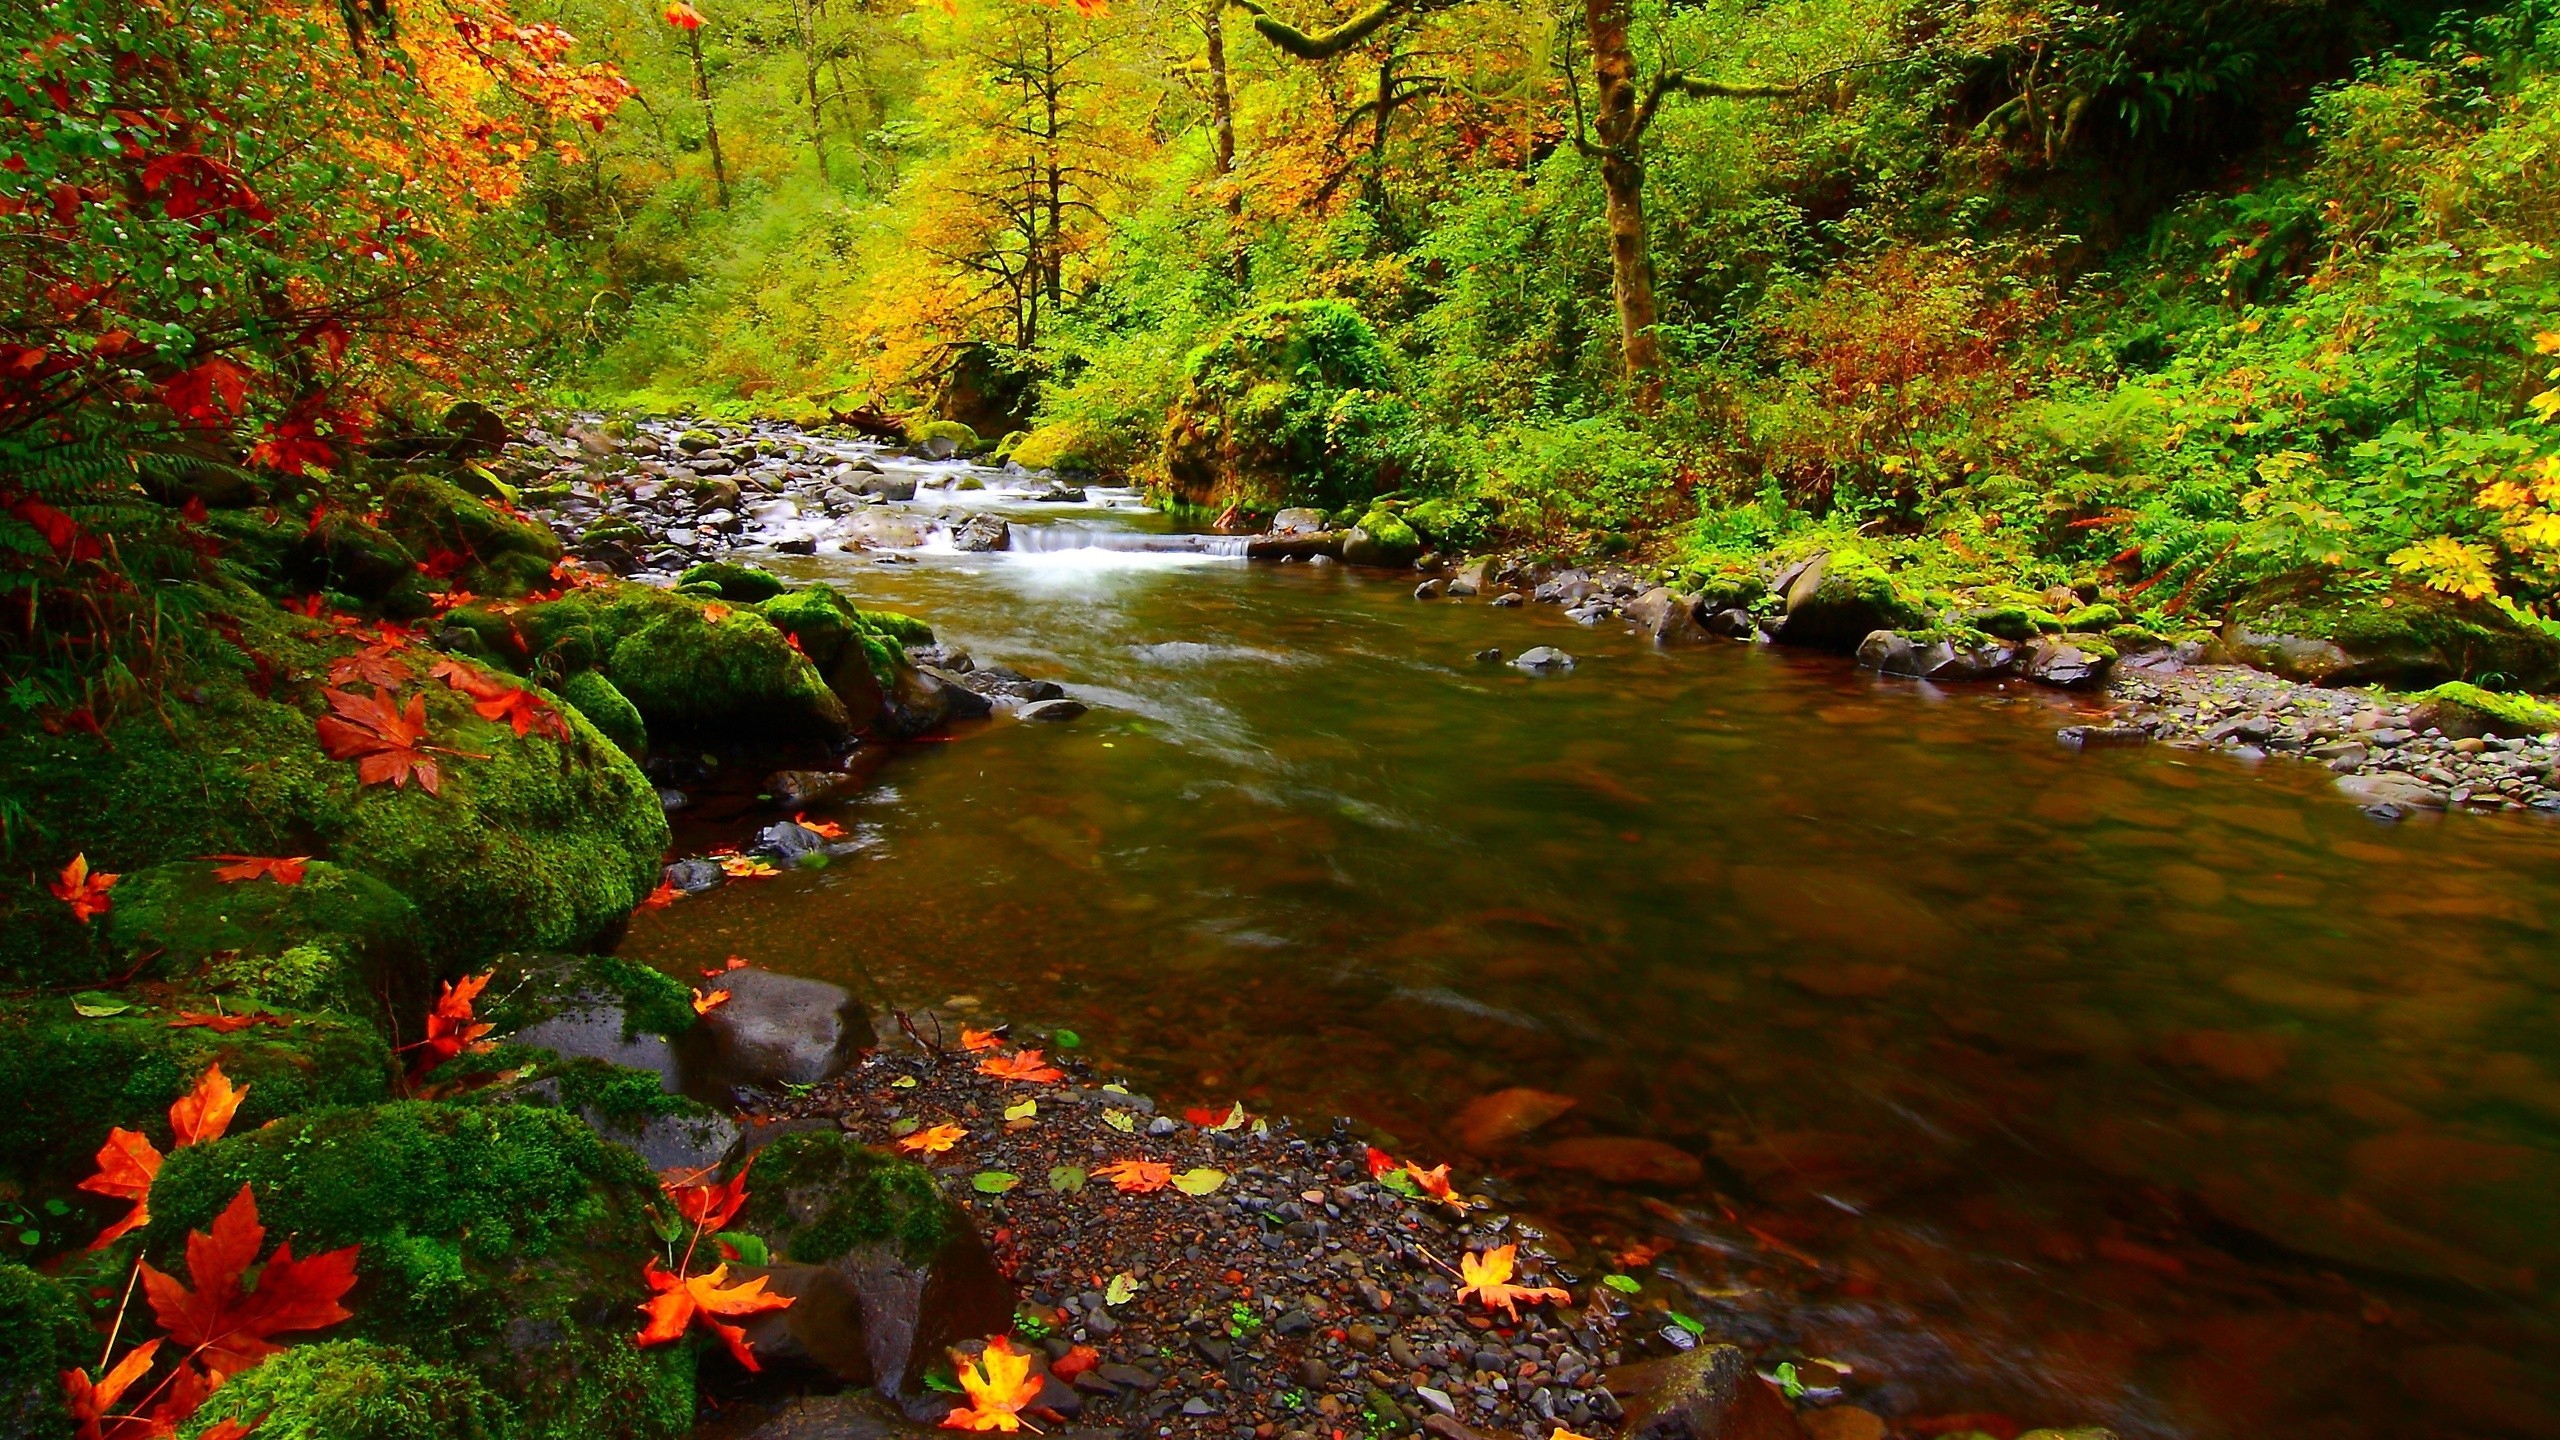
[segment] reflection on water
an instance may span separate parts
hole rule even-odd
[[[899,760],[847,814],[880,840],[860,861],[712,894],[637,920],[625,952],[680,967],[738,952],[912,1003],[970,991],[996,1011],[1060,1023],[1169,1098],[1359,1116],[1431,1160],[1462,1157],[1453,1115],[1476,1096],[1518,1085],[1571,1097],[1575,1108],[1528,1140],[1481,1158],[1507,1198],[1586,1250],[1667,1235],[1689,1313],[1772,1352],[1848,1361],[1866,1402],[1904,1417],[1969,1411],[2193,1437],[2560,1435],[2551,1292],[2560,1282],[2560,1048],[2553,1043],[2560,832],[2538,821],[2471,818],[2385,829],[2333,799],[2312,767],[2238,768],[2169,750],[2072,754],[2051,741],[2070,703],[2040,692],[1930,692],[1815,659],[1727,645],[1662,653],[1611,626],[1585,631],[1552,611],[1421,602],[1333,567],[1253,567],[1209,556],[1056,549],[883,566],[844,556],[778,562],[926,617],[980,659],[1063,680],[1097,710],[1069,727],[998,724]],[[1541,1162],[1549,1142],[1581,1135],[1654,1139],[1705,1159],[1700,1184],[1643,1193]],[[1570,675],[1535,679],[1470,657],[1546,642],[1582,658]]]

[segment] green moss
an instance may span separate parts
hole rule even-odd
[[[1410,415],[1393,395],[1395,367],[1384,341],[1355,308],[1337,299],[1313,299],[1269,305],[1240,317],[1186,359],[1185,382],[1163,432],[1163,465],[1178,498],[1193,504],[1309,504],[1330,508],[1361,501],[1397,482],[1373,443]]]
[[[293,1234],[299,1254],[357,1244],[357,1285],[345,1301],[355,1316],[331,1337],[401,1345],[429,1364],[465,1366],[517,1409],[518,1436],[673,1436],[690,1421],[691,1352],[685,1345],[638,1350],[624,1328],[641,1293],[637,1277],[655,1248],[646,1213],[658,1187],[639,1159],[561,1111],[510,1105],[468,1106],[406,1103],[319,1112],[171,1155],[155,1186],[145,1250],[165,1267],[181,1253],[186,1230],[202,1228],[247,1183],[271,1234]]]
[[[2254,599],[2240,606],[2243,627],[2252,632],[2332,640],[2351,655],[2353,665],[2323,677],[2326,683],[2377,683],[2398,688],[2421,688],[2453,679],[2530,690],[2560,683],[2560,640],[2538,629],[2525,628],[2488,604],[2466,602],[2414,585],[2395,585],[2387,596],[2352,603],[2322,597]]]
[[[399,891],[368,874],[326,861],[309,861],[301,883],[289,886],[267,879],[227,883],[216,878],[217,862],[185,860],[150,867],[126,876],[118,885],[106,924],[110,941],[131,956],[155,955],[153,973],[181,976],[218,957],[275,957],[300,944],[349,962],[346,973],[306,994],[306,1002],[354,1007],[387,976],[414,977],[424,952],[417,908]],[[268,996],[282,1003],[295,1003],[281,991]]]
[[[2002,639],[2021,643],[2035,639],[2042,632],[2037,612],[2028,607],[2017,605],[1999,605],[1972,610],[1962,617],[1967,624],[1982,632]]]
[[[0,1347],[0,1435],[15,1437],[69,1436],[72,1428],[62,1400],[62,1373],[68,1369],[95,1367],[99,1340],[85,1318],[77,1293],[69,1286],[14,1263],[0,1261],[0,1334],[8,1338]]]
[[[2497,733],[2514,739],[2560,731],[2560,706],[2530,696],[2501,694],[2464,682],[2451,682],[2434,687],[2417,697],[2420,702],[2468,711]]]
[[[170,1029],[168,1013],[142,1008],[108,1018],[79,1017],[67,997],[47,996],[0,1011],[0,1116],[0,1169],[26,1178],[50,1170],[87,1169],[86,1161],[114,1125],[141,1130],[164,1147],[171,1143],[164,1112],[214,1062],[248,1091],[234,1124],[235,1131],[319,1107],[372,1102],[389,1094],[394,1062],[378,1032],[368,1023],[327,1015],[297,1016],[289,1026],[255,1026],[224,1036],[205,1028]]]
[[[887,1157],[834,1132],[804,1132],[783,1136],[757,1154],[756,1177],[766,1192],[787,1195],[787,1204],[752,1211],[747,1219],[787,1258],[804,1263],[828,1263],[860,1244],[891,1242],[910,1263],[924,1264],[938,1254],[952,1235],[954,1221],[929,1172],[912,1163]]]
[[[806,655],[793,649],[780,631],[755,611],[734,608],[716,620],[703,604],[690,598],[632,587],[600,607],[591,601],[561,601],[541,618],[547,632],[580,617],[613,640],[603,663],[608,675],[657,734],[719,734],[745,725],[768,737],[836,738],[853,728],[845,707]]]
[[[409,474],[391,483],[383,504],[384,527],[419,557],[451,556],[462,563],[450,582],[482,594],[519,595],[543,582],[563,551],[549,529],[507,514],[454,485],[427,475]]]
[[[2120,607],[2107,603],[2097,603],[2078,608],[2059,618],[2060,624],[2066,631],[2102,633],[2123,623],[2124,615]]]
[[[762,568],[726,561],[715,561],[692,565],[679,576],[679,586],[711,585],[719,597],[738,604],[756,604],[782,594],[786,586],[781,578]]]
[[[625,754],[636,760],[647,754],[646,724],[638,709],[599,671],[587,669],[571,673],[558,687],[561,698]]]
[[[1010,459],[1026,469],[1070,470],[1100,472],[1113,468],[1112,446],[1107,432],[1085,421],[1070,420],[1037,427],[1011,448]]]
[[[1414,530],[1399,516],[1381,507],[1366,511],[1344,544],[1343,557],[1348,563],[1392,567],[1407,565],[1421,553],[1422,544]]]
[[[979,448],[980,440],[973,428],[962,422],[951,420],[932,420],[919,423],[912,423],[906,428],[910,443],[921,446],[935,440],[950,440],[961,453],[973,452]]]
[[[314,675],[353,644],[245,593],[199,597],[232,613],[240,648],[209,644],[171,688],[190,699],[122,718],[103,738],[76,731],[53,737],[30,726],[0,734],[0,790],[23,803],[55,866],[79,848],[98,868],[130,874],[173,859],[217,853],[317,855],[391,885],[416,905],[430,957],[452,968],[501,949],[576,947],[621,920],[655,884],[668,829],[654,790],[633,762],[572,710],[567,744],[481,719],[464,696],[438,684],[421,685],[432,742],[465,753],[439,756],[440,791],[360,785],[356,767],[322,752],[314,723],[323,706],[317,684],[250,682],[254,654],[269,674]],[[45,982],[85,982],[122,971],[103,927],[76,927],[23,878],[0,879],[0,969]]]
[[[193,1437],[220,1420],[259,1421],[254,1432],[264,1440],[498,1440],[512,1430],[507,1409],[468,1369],[426,1363],[405,1349],[351,1340],[330,1340],[293,1346],[234,1378],[210,1397],[183,1433]]]
[[[207,967],[207,988],[218,994],[254,1001],[261,1005],[299,1009],[356,1008],[369,998],[360,988],[349,994],[360,978],[340,956],[318,944],[300,944],[271,955],[242,953],[215,960]]]
[[[500,963],[483,1015],[503,1034],[523,1029],[598,996],[608,1000],[624,1012],[626,1036],[642,1032],[671,1037],[685,1033],[698,1019],[691,1007],[691,993],[685,984],[653,968],[602,955],[542,955],[513,957]]]

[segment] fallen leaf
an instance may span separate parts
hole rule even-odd
[[[90,1242],[89,1250],[99,1249],[150,1221],[146,1198],[164,1158],[145,1135],[119,1127],[113,1129],[95,1158],[99,1172],[78,1182],[80,1190],[133,1202],[133,1210]]]
[[[841,824],[825,820],[813,820],[803,814],[795,814],[792,821],[796,824],[825,840],[841,840],[847,832]]]
[[[1184,1112],[1185,1119],[1194,1126],[1213,1131],[1225,1132],[1240,1129],[1246,1122],[1247,1114],[1240,1100],[1224,1111],[1213,1108],[1187,1108]]]
[[[1382,1178],[1391,1172],[1401,1169],[1403,1165],[1383,1150],[1373,1146],[1366,1148],[1366,1166],[1373,1179]]]
[[[223,1136],[250,1087],[232,1085],[217,1063],[209,1066],[192,1090],[171,1104],[169,1115],[178,1148],[207,1143]]]
[[[1009,1121],[1025,1120],[1035,1117],[1038,1108],[1036,1099],[1026,1098],[1020,1102],[1006,1106],[1002,1116]]]
[[[85,1018],[108,1018],[133,1010],[133,1004],[105,992],[85,991],[72,996],[72,1005],[76,1014]]]
[[[963,1050],[972,1053],[1000,1049],[1004,1041],[999,1030],[983,1030],[964,1025],[961,1031]]]
[[[979,1073],[1002,1079],[1018,1080],[1033,1083],[1052,1083],[1063,1079],[1063,1072],[1044,1063],[1043,1051],[1036,1049],[1025,1049],[1011,1056],[992,1056],[981,1060],[977,1067]]]
[[[1469,1253],[1461,1257],[1460,1268],[1463,1282],[1456,1297],[1462,1301],[1472,1293],[1489,1309],[1500,1309],[1513,1320],[1518,1320],[1516,1305],[1522,1301],[1551,1300],[1560,1303],[1570,1303],[1570,1293],[1559,1287],[1526,1287],[1511,1283],[1515,1265],[1516,1242],[1481,1253]]]
[[[334,759],[357,761],[360,784],[390,783],[396,790],[415,778],[420,788],[431,795],[439,793],[439,767],[426,755],[424,696],[413,696],[404,710],[388,690],[377,687],[372,698],[340,690],[324,690],[324,697],[333,713],[320,717],[316,723],[323,749]]]
[[[724,620],[733,613],[732,607],[716,601],[706,603],[703,608],[703,614],[706,621],[716,624]]]
[[[259,1025],[285,1026],[291,1023],[288,1017],[258,1011],[215,1013],[180,1011],[178,1018],[168,1022],[167,1028],[206,1028],[217,1034],[230,1034]]]
[[[328,684],[341,687],[359,683],[396,690],[414,678],[414,673],[400,656],[407,647],[404,641],[377,643],[366,647],[352,655],[338,657],[331,662],[327,671]]]
[[[691,1007],[697,1015],[706,1015],[714,1009],[728,1002],[732,997],[732,992],[725,990],[718,990],[707,993],[695,988],[691,993]]]
[[[1173,1177],[1172,1183],[1175,1188],[1185,1194],[1197,1197],[1209,1195],[1223,1186],[1228,1178],[1225,1172],[1209,1167],[1196,1167]]]
[[[966,1133],[962,1126],[946,1122],[910,1134],[896,1142],[896,1148],[915,1154],[937,1154],[950,1150]]]
[[[1062,1380],[1071,1380],[1076,1376],[1092,1369],[1100,1363],[1100,1355],[1096,1348],[1087,1344],[1076,1344],[1071,1347],[1067,1354],[1059,1357],[1050,1364],[1051,1372]]]
[[[735,879],[752,879],[771,878],[779,873],[775,866],[762,858],[743,855],[731,855],[721,858],[719,864],[724,873]]]
[[[95,916],[107,914],[113,906],[108,894],[121,877],[116,873],[91,872],[84,852],[63,867],[57,879],[49,887],[52,894],[70,906],[74,919],[85,926]]]
[[[890,1082],[892,1088],[905,1089],[917,1088],[921,1084],[915,1076],[902,1075],[897,1077]]]
[[[1095,1177],[1111,1181],[1123,1193],[1150,1193],[1164,1188],[1173,1179],[1169,1165],[1144,1159],[1128,1159],[1094,1170]]]
[[[356,1245],[298,1261],[285,1241],[260,1268],[254,1289],[243,1286],[242,1277],[256,1257],[265,1235],[249,1185],[244,1186],[207,1232],[190,1232],[187,1241],[187,1264],[193,1290],[143,1261],[139,1266],[146,1294],[163,1330],[202,1364],[216,1382],[253,1366],[282,1348],[268,1338],[280,1333],[320,1329],[351,1317],[339,1301],[355,1283]]]
[[[973,1188],[985,1194],[1002,1194],[1014,1189],[1019,1183],[1019,1176],[1011,1173],[998,1171],[983,1171],[975,1175],[972,1180]]]
[[[1105,1291],[1105,1302],[1107,1306],[1118,1306],[1127,1304],[1142,1287],[1129,1272],[1120,1272],[1113,1275],[1107,1283]]]
[[[1628,1275],[1620,1273],[1612,1273],[1603,1276],[1601,1282],[1609,1288],[1622,1294],[1633,1295],[1641,1293],[1642,1282]]]
[[[485,972],[475,977],[444,982],[438,999],[426,1017],[426,1036],[405,1049],[419,1049],[422,1053],[411,1069],[413,1080],[467,1051],[479,1053],[492,1047],[484,1038],[493,1027],[476,1019],[473,1008],[475,1000],[491,980],[494,972]]]
[[[956,1377],[970,1401],[947,1414],[940,1427],[976,1431],[1016,1431],[1024,1426],[1017,1412],[1037,1398],[1042,1388],[1041,1379],[1033,1374],[1029,1353],[1014,1349],[1004,1337],[994,1337],[982,1354],[973,1358],[955,1350],[952,1355]]]
[[[1106,1108],[1102,1113],[1102,1120],[1110,1128],[1123,1133],[1134,1134],[1136,1130],[1135,1116],[1129,1111]]]
[[[147,1372],[162,1340],[155,1338],[137,1346],[95,1381],[84,1369],[63,1372],[66,1405],[72,1420],[78,1424],[81,1440],[110,1434],[104,1423],[126,1390]],[[131,1427],[119,1424],[112,1433],[121,1438]]]
[[[661,910],[683,896],[672,883],[662,880],[656,888],[639,902],[639,908],[646,910]]]
[[[310,856],[268,857],[222,854],[204,858],[228,863],[216,869],[213,878],[225,883],[238,883],[265,878],[286,886],[297,886],[304,880]]]
[[[703,1183],[700,1178],[706,1171],[669,1171],[661,1176],[661,1189],[674,1201],[681,1216],[699,1230],[718,1231],[728,1229],[748,1199],[746,1181],[753,1157],[727,1182]]]
[[[1077,1194],[1084,1188],[1088,1177],[1080,1166],[1061,1166],[1050,1169],[1047,1182],[1053,1192],[1063,1194]]]
[[[686,1277],[665,1270],[653,1258],[647,1262],[643,1277],[655,1297],[639,1306],[650,1319],[635,1340],[643,1347],[679,1340],[697,1317],[726,1343],[731,1355],[749,1372],[761,1372],[741,1326],[720,1323],[719,1316],[739,1317],[787,1308],[795,1302],[792,1297],[766,1293],[766,1277],[758,1277],[735,1286],[724,1286],[728,1268],[725,1262],[703,1275]]]
[[[751,963],[743,957],[732,954],[721,967],[705,969],[700,972],[704,978],[712,978],[746,967]]]

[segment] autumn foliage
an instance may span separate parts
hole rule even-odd
[[[79,1184],[84,1191],[132,1202],[133,1210],[94,1239],[90,1248],[98,1249],[149,1222],[148,1194],[165,1158],[146,1135],[116,1126],[96,1156],[98,1171]],[[217,1064],[209,1067],[190,1091],[171,1104],[168,1113],[176,1149],[207,1142],[223,1137],[249,1087],[234,1087]]]

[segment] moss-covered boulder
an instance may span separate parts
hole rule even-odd
[[[170,1028],[170,1010],[138,1004],[116,1016],[82,1017],[70,997],[48,995],[0,1009],[0,1128],[0,1173],[21,1179],[83,1171],[112,1126],[140,1130],[165,1149],[171,1142],[165,1111],[213,1063],[247,1092],[233,1126],[238,1131],[315,1108],[378,1101],[390,1093],[394,1061],[378,1030],[369,1022],[338,1015],[293,1015],[286,1025],[259,1024],[225,1035],[206,1027]]]
[[[2455,680],[2537,691],[2560,683],[2560,638],[2540,627],[2519,622],[2486,602],[2470,602],[2405,583],[2380,596],[2349,601],[2327,596],[2260,595],[2242,603],[2224,629],[2224,649],[2230,657],[2308,683],[2337,686],[2380,684],[2393,689],[2423,689]]]
[[[1106,430],[1086,420],[1068,420],[1036,427],[1011,448],[1008,458],[1025,469],[1097,473],[1111,472],[1124,466],[1130,458]]]
[[[884,1156],[832,1131],[785,1135],[758,1153],[753,1164],[759,1196],[745,1214],[746,1227],[766,1237],[778,1258],[832,1268],[860,1301],[861,1340],[875,1381],[893,1393],[941,1362],[946,1350],[964,1340],[1002,1333],[1010,1326],[1016,1298],[966,1213],[940,1194],[930,1173],[911,1163]]]
[[[383,527],[448,585],[490,595],[520,595],[545,583],[563,551],[552,531],[496,507],[450,483],[428,475],[407,474],[394,481],[383,499]]]
[[[1896,583],[1890,573],[1865,551],[1844,547],[1814,554],[1791,578],[1784,591],[1784,616],[1774,634],[1784,644],[1851,653],[1874,631],[1915,629],[1925,625],[1926,614]]]
[[[852,720],[815,665],[757,610],[720,598],[625,585],[577,591],[559,600],[503,615],[484,609],[459,610],[448,620],[480,628],[524,673],[567,673],[599,667],[659,738],[769,742],[839,739],[853,732]]]
[[[683,587],[708,586],[721,598],[740,604],[756,604],[780,595],[787,588],[782,578],[762,568],[729,561],[713,561],[693,565],[681,573],[678,584]]]
[[[603,956],[511,956],[497,965],[491,993],[501,997],[485,1010],[501,1041],[493,1051],[455,1060],[438,1077],[471,1073],[511,1076],[503,1088],[475,1092],[474,1099],[557,1106],[579,1116],[602,1135],[639,1153],[653,1171],[703,1169],[721,1162],[742,1135],[736,1121],[683,1095],[691,1070],[678,1055],[697,1051],[685,1038],[697,1029],[689,988],[656,970]]]
[[[647,1211],[659,1188],[642,1161],[559,1110],[404,1103],[312,1113],[170,1155],[154,1187],[145,1251],[163,1268],[178,1262],[188,1229],[202,1229],[247,1183],[271,1235],[293,1235],[298,1254],[358,1244],[357,1283],[344,1302],[354,1315],[329,1337],[398,1346],[425,1364],[467,1370],[514,1412],[512,1435],[529,1440],[675,1436],[688,1427],[693,1409],[693,1351],[685,1344],[640,1349],[630,1340],[645,1262],[658,1252]]]
[[[803,652],[844,704],[857,729],[870,727],[880,714],[884,692],[895,685],[898,672],[905,663],[905,644],[931,644],[933,632],[921,622],[895,612],[861,610],[831,587],[818,583],[768,599],[760,608],[761,614]]]
[[[341,509],[327,509],[311,520],[285,557],[284,578],[292,588],[337,593],[370,603],[380,603],[396,592],[414,589],[418,559],[400,540],[369,518]],[[412,602],[422,604],[422,593]]]
[[[68,1437],[73,1429],[63,1403],[62,1374],[69,1369],[95,1367],[98,1338],[83,1313],[77,1293],[69,1286],[15,1263],[0,1262],[0,1334],[8,1338],[0,1346],[0,1437]]]
[[[1260,508],[1309,504],[1333,509],[1394,487],[1401,476],[1374,451],[1374,442],[1393,429],[1404,402],[1396,397],[1393,359],[1379,335],[1354,308],[1336,299],[1276,303],[1241,317],[1186,359],[1184,384],[1162,432],[1162,464],[1176,499],[1194,505]]]
[[[2420,694],[2412,723],[2457,738],[2492,735],[2508,738],[2540,737],[2560,730],[2560,706],[2526,695],[2499,694],[2464,682],[2448,682]]]
[[[1341,559],[1350,564],[1390,568],[1408,567],[1421,553],[1422,543],[1418,535],[1401,517],[1386,509],[1371,509],[1345,537]]]
[[[114,908],[105,921],[108,939],[127,956],[150,957],[153,974],[197,976],[207,966],[222,973],[210,988],[251,992],[268,1003],[294,1007],[363,1010],[392,981],[413,992],[423,978],[424,944],[417,909],[405,895],[374,876],[326,861],[310,860],[299,884],[287,885],[265,878],[229,883],[218,878],[219,862],[181,859],[126,875],[113,892]]]
[[[937,459],[974,452],[981,446],[980,438],[972,427],[960,421],[937,419],[910,424],[907,428],[908,439],[918,452]]]
[[[575,710],[624,753],[637,761],[647,754],[648,742],[645,720],[637,708],[601,671],[589,669],[571,673],[558,685],[561,700]]]
[[[194,596],[194,602],[226,613],[233,643],[205,648],[172,684],[169,704],[120,716],[102,735],[21,728],[0,734],[0,791],[20,804],[43,843],[35,862],[56,867],[78,850],[98,869],[129,874],[175,859],[213,854],[314,855],[385,882],[415,904],[431,957],[450,967],[509,948],[577,948],[621,921],[655,885],[668,829],[654,790],[633,762],[574,711],[564,709],[565,741],[481,718],[466,695],[426,678],[427,654],[404,660],[418,675],[401,693],[422,700],[440,786],[362,784],[355,764],[325,754],[317,730],[330,662],[353,653],[357,642],[240,591]],[[84,982],[122,971],[106,925],[81,926],[24,875],[0,878],[0,973],[43,982]],[[787,655],[789,650],[762,620],[740,618]]]
[[[293,1346],[236,1377],[215,1392],[180,1433],[191,1438],[226,1420],[252,1425],[263,1440],[506,1440],[515,1432],[508,1408],[468,1368],[427,1363],[403,1348],[352,1340],[328,1340]]]

